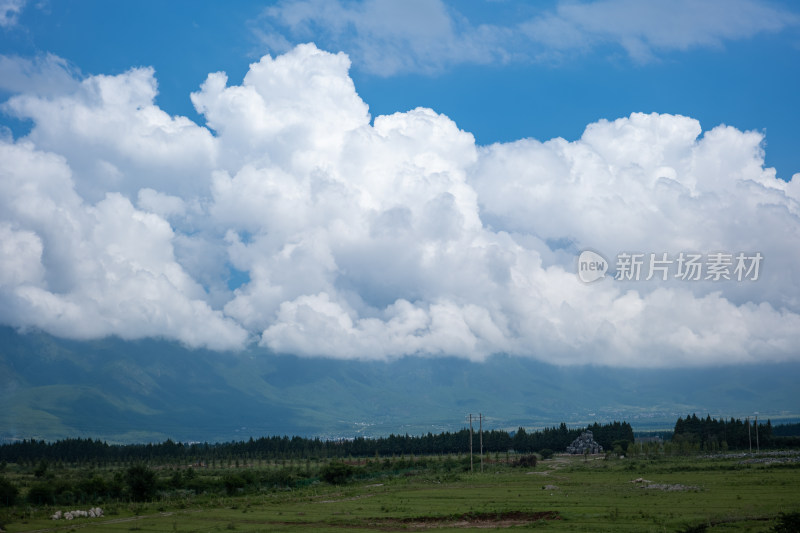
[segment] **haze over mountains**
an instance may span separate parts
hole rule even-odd
[[[37,332],[21,334],[10,328],[0,328],[0,435],[3,439],[89,437],[118,442],[160,441],[168,438],[184,441],[227,441],[267,435],[296,435],[341,438],[455,430],[465,426],[467,413],[484,413],[487,428],[544,427],[565,421],[572,427],[597,421],[628,420],[636,430],[671,428],[677,417],[692,413],[742,417],[759,412],[760,417],[783,421],[797,416],[798,394],[795,380],[800,364],[787,364],[696,369],[625,369],[587,366],[558,367],[522,357],[495,356],[480,364],[457,358],[408,357],[388,362],[367,362],[275,355],[261,349],[230,353],[186,349],[177,343],[159,340],[123,341],[113,338],[88,342],[68,341]]]

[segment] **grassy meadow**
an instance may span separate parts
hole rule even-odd
[[[33,468],[7,464],[3,476],[21,489],[17,505],[2,510],[0,521],[7,532],[54,531],[140,531],[144,532],[237,531],[458,531],[489,528],[564,531],[654,532],[673,531],[741,532],[796,531],[800,506],[800,453],[759,455],[731,454],[712,456],[618,458],[612,455],[582,456],[557,455],[532,466],[511,466],[502,455],[485,458],[483,474],[476,459],[474,472],[470,474],[468,458],[436,457],[350,460],[345,476],[330,482],[323,481],[325,465],[310,462],[254,464],[213,468],[160,465],[153,468],[159,488],[150,502],[98,501],[69,505],[33,505],[25,500],[25,491],[42,481],[32,475]],[[49,468],[48,477],[54,484],[61,478],[111,475],[112,467],[79,467],[62,466]],[[53,520],[49,517],[57,510],[86,509],[96,504],[104,508],[104,517]],[[187,473],[203,490],[170,489],[170,481]],[[280,479],[280,473],[292,483],[260,483],[258,479]]]

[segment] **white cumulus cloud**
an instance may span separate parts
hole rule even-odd
[[[159,336],[214,349],[240,349],[253,341],[274,351],[310,356],[381,360],[406,356],[457,356],[479,361],[498,352],[564,364],[599,364],[653,367],[797,360],[800,341],[800,281],[794,273],[800,262],[800,175],[785,183],[764,165],[764,134],[718,125],[706,130],[692,117],[637,113],[588,125],[579,140],[533,139],[483,146],[446,116],[425,107],[372,118],[348,74],[350,59],[306,44],[254,63],[240,84],[214,72],[191,97],[206,125],[169,115],[153,103],[158,86],[152,69],[140,68],[115,76],[90,76],[56,94],[22,90],[3,105],[3,110],[34,121],[29,135],[0,142],[0,321],[18,327],[33,327],[74,338]],[[759,280],[661,280],[580,282],[576,274],[576,255],[589,247],[613,262],[618,253],[667,254],[674,260],[679,253],[761,253]]]
[[[20,118],[33,120],[34,126],[27,138],[40,149],[60,154],[75,172],[75,186],[80,194],[96,202],[109,190],[132,194],[145,184],[166,192],[188,194],[207,187],[209,170],[215,167],[217,152],[216,141],[207,129],[200,127],[184,117],[171,117],[154,104],[158,86],[152,68],[136,68],[117,76],[98,75],[86,78],[78,85],[66,84],[67,93],[45,95],[29,92],[16,95],[3,104],[3,111]]]
[[[243,329],[207,304],[203,290],[175,260],[172,242],[175,234],[169,224],[157,215],[136,210],[128,199],[116,192],[110,192],[96,204],[87,204],[75,191],[70,170],[63,156],[37,150],[31,142],[0,143],[0,203],[2,244],[0,262],[3,266],[0,288],[1,309],[0,318],[4,323],[21,327],[37,327],[61,336],[83,338],[117,335],[126,338],[161,336],[179,340],[190,346],[206,346],[223,349],[242,344],[248,336]]]

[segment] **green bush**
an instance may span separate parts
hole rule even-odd
[[[547,448],[542,450],[538,453],[541,455],[542,459],[549,459],[554,456],[554,451],[551,449]]]
[[[82,498],[86,498],[90,499],[105,495],[109,492],[108,487],[104,479],[99,475],[95,474],[91,478],[82,480],[77,485],[77,491],[81,494]]]
[[[628,448],[631,443],[630,441],[624,440],[617,440],[613,442],[612,448],[616,450],[618,447],[621,452],[622,453],[626,453],[628,452]]]
[[[38,464],[34,471],[34,476],[38,478],[44,477],[47,472],[49,465],[48,460],[42,459]]]
[[[0,476],[0,506],[13,506],[15,502],[19,492],[16,486],[8,480]]]
[[[190,477],[184,474],[184,481],[183,488],[192,491],[196,494],[201,494],[209,490],[213,491],[219,488],[219,485],[213,480],[206,476],[200,476],[194,475]]]
[[[115,472],[111,480],[108,481],[106,485],[107,493],[107,497],[114,499],[121,499],[124,493],[125,487],[125,477],[123,472]]]
[[[263,472],[260,478],[259,482],[275,487],[293,487],[296,485],[297,479],[295,475],[288,469],[279,469],[279,470]]]
[[[33,484],[28,492],[27,497],[28,504],[40,505],[45,504],[49,505],[55,503],[55,493],[53,488],[51,485],[43,483]]]
[[[800,531],[800,512],[794,512],[790,513],[780,513],[778,520],[778,524],[773,527],[772,531],[776,533],[794,533]]]
[[[55,499],[56,503],[60,505],[68,505],[66,506],[72,505],[76,502],[76,498],[74,493],[70,490],[66,490],[66,491],[58,493]]]
[[[126,473],[126,481],[130,494],[132,500],[137,501],[149,501],[156,495],[156,476],[154,472],[144,465],[136,465],[129,468]]]
[[[226,474],[223,478],[222,482],[226,492],[229,495],[233,495],[237,493],[239,489],[243,489],[247,485],[247,481],[239,474]]]
[[[537,456],[534,454],[529,454],[518,457],[512,464],[512,466],[519,467],[527,468],[531,468],[536,467],[537,463]]]
[[[342,462],[332,462],[324,466],[320,471],[320,477],[325,481],[331,484],[338,485],[344,484],[348,482],[355,472],[353,467]]]
[[[176,470],[172,475],[168,483],[171,488],[176,489],[180,489],[184,487],[184,478],[180,470]]]

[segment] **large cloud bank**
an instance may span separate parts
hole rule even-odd
[[[191,99],[206,125],[169,115],[154,104],[158,85],[150,68],[133,69],[119,76],[94,76],[65,85],[63,93],[23,91],[3,103],[3,111],[33,122],[26,137],[0,139],[0,322],[17,327],[33,327],[71,338],[159,336],[193,346],[236,350],[252,343],[299,355],[368,359],[448,355],[480,360],[496,352],[534,357],[560,364],[666,366],[800,360],[800,174],[785,182],[764,166],[763,135],[720,125],[704,133],[694,118],[643,113],[590,124],[578,141],[528,139],[482,147],[447,117],[423,108],[372,118],[348,75],[349,57],[321,51],[309,43],[253,64],[239,86],[220,73],[211,73]],[[576,255],[585,248],[597,250],[613,262],[617,253],[759,252],[764,258],[757,280],[684,281],[679,279],[581,282],[576,275]],[[51,79],[59,76],[25,65],[30,76]],[[59,61],[41,61],[39,69],[61,69]]]

